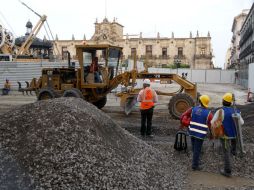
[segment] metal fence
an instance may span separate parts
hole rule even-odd
[[[248,79],[248,87],[250,90],[250,92],[254,93],[254,63],[250,63],[252,64],[249,64],[248,75],[249,76]]]
[[[18,85],[17,81],[21,81],[22,87],[26,87],[25,82],[26,81],[30,82],[33,78],[38,78],[41,76],[41,72],[42,68],[65,67],[69,66],[67,65],[69,64],[62,62],[42,62],[34,63],[14,62],[1,62],[0,65],[0,89],[3,88],[6,78],[10,81],[12,90],[13,89],[18,89]]]
[[[41,76],[41,72],[42,68],[48,68],[59,67],[59,68],[68,66],[67,62],[41,62],[35,63],[13,62],[0,62],[0,88],[3,88],[5,79],[9,79],[12,89],[18,89],[17,81],[21,81],[25,88],[25,81],[30,81],[34,78],[38,78]],[[149,68],[148,70],[149,72],[164,73],[178,73],[180,76],[183,73],[187,73],[187,79],[193,82],[200,83],[235,83],[235,70],[210,70],[178,69],[154,68]],[[76,64],[76,68],[80,66]]]
[[[175,69],[157,68],[149,68],[149,72],[171,73],[176,73],[180,75],[182,75],[182,73],[187,73],[187,79],[193,82],[200,83],[226,83],[231,84],[235,83],[235,70],[222,70],[202,69]]]

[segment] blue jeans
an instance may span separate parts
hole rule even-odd
[[[199,164],[201,150],[203,142],[203,140],[198,138],[192,137],[191,135],[192,150],[193,154],[192,167],[194,169],[198,168]]]
[[[3,88],[2,91],[2,95],[8,95],[10,90],[11,89],[5,88]]]
[[[94,74],[94,82],[97,83],[101,83],[101,81],[100,76],[98,71],[95,71]]]
[[[233,149],[235,149],[234,145],[237,145],[234,143],[236,143],[235,139],[220,139],[222,147],[223,152],[224,166],[224,170],[225,172],[230,174],[231,172],[231,152],[236,150]],[[232,147],[232,143],[233,141],[233,145]]]

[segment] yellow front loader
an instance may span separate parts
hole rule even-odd
[[[121,105],[124,109],[126,113],[129,113],[135,102],[135,98],[139,90],[134,88],[137,79],[143,79],[147,78],[152,79],[158,79],[168,81],[174,81],[180,85],[180,89],[176,92],[168,93],[160,91],[157,91],[158,95],[173,96],[169,103],[169,111],[176,119],[188,108],[194,105],[197,95],[197,88],[195,84],[176,74],[165,74],[159,73],[137,72],[136,66],[130,71],[126,71],[122,72],[122,49],[121,47],[106,44],[102,45],[76,45],[76,51],[79,65],[76,67],[71,67],[69,63],[69,68],[43,68],[40,79],[33,79],[28,88],[22,90],[35,91],[37,96],[38,100],[50,99],[60,97],[74,97],[81,98],[92,103],[99,108],[104,107],[107,101],[107,94],[120,85],[126,86],[128,90],[122,91],[116,95],[121,98]],[[90,71],[92,61],[96,56],[98,59],[98,67],[97,71]]]

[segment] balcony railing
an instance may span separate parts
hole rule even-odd
[[[252,26],[249,26],[243,35],[242,38],[239,43],[241,47],[248,39],[249,37],[253,32],[253,30]]]
[[[155,59],[159,58],[155,55],[141,55],[141,57],[139,58],[144,59]]]
[[[197,55],[194,55],[194,58],[197,59],[202,59],[203,58],[208,59],[212,59],[212,55],[210,54],[211,55],[207,54],[209,55],[205,54],[201,54]]]
[[[174,59],[185,59],[187,57],[184,55],[176,55],[175,54]]]
[[[170,59],[170,56],[168,55],[159,55],[159,59]]]
[[[244,50],[240,52],[239,57],[241,59],[245,57],[251,53],[254,52],[254,47],[253,49],[250,43],[245,49],[242,49]]]

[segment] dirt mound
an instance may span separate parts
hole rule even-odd
[[[10,111],[1,116],[0,123],[0,152],[1,156],[0,167],[0,189],[92,189],[161,189],[180,188],[184,182],[186,175],[182,166],[174,165],[174,160],[169,157],[165,158],[158,150],[138,139],[133,136],[113,122],[111,118],[90,104],[80,99],[70,98],[66,99],[61,98],[53,100],[36,102],[32,104],[25,105]],[[171,163],[166,160],[172,160]]]

